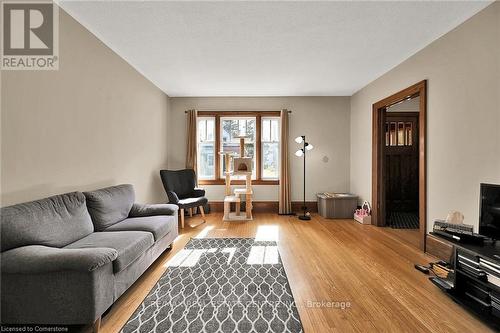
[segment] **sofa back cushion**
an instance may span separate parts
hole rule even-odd
[[[135,193],[132,185],[128,184],[121,185],[105,188],[89,192],[84,192],[89,212],[96,231],[101,231],[112,225],[121,221],[127,218],[134,202],[135,202]]]
[[[72,192],[34,201],[1,208],[1,251],[5,251],[13,248],[30,245],[42,245],[54,247],[63,247],[88,235],[94,231],[93,225],[85,203],[85,196],[80,192]]]

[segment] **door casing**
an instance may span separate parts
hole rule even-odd
[[[419,96],[419,128],[418,143],[419,157],[418,156],[419,169],[419,248],[425,252],[426,241],[425,237],[426,233],[426,224],[427,220],[426,211],[426,131],[427,97],[427,80],[423,80],[384,99],[374,104],[372,108],[372,224],[379,226],[383,226],[385,217],[385,189],[383,175],[384,170],[383,159],[385,140],[385,109],[392,105],[414,96]]]

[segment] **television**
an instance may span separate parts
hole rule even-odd
[[[489,237],[495,240],[500,240],[500,185],[480,183],[480,200],[479,223],[479,234]]]

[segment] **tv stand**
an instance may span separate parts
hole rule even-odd
[[[451,261],[454,273],[446,280],[436,277],[431,277],[430,280],[456,302],[460,304],[476,315],[480,319],[496,331],[500,331],[500,246],[499,242],[493,241],[485,241],[483,245],[461,243],[459,242],[444,238],[437,234],[431,233],[434,236],[443,239],[453,246],[453,255]]]

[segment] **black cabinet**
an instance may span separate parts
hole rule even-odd
[[[449,280],[445,284],[436,277],[430,278],[433,282],[457,302],[464,306],[469,310],[476,314],[481,320],[496,330],[500,332],[500,246],[499,242],[485,242],[483,246],[465,244],[446,240],[454,245],[453,263],[454,273]]]

